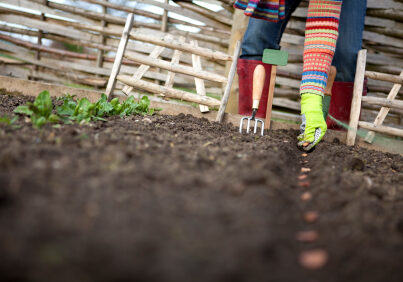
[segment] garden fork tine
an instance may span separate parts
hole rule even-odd
[[[240,123],[240,127],[239,132],[242,133],[242,131],[244,120],[247,120],[247,124],[246,133],[248,133],[249,135],[250,130],[250,126],[251,120],[255,120],[254,127],[253,133],[256,134],[258,129],[259,123],[261,124],[261,133],[260,131],[261,136],[264,136],[264,121],[261,119],[249,117],[242,117]]]
[[[253,75],[253,95],[252,116],[250,117],[245,117],[241,118],[239,132],[242,133],[242,131],[244,120],[247,120],[247,124],[246,133],[250,133],[250,125],[252,120],[253,120],[255,121],[254,126],[254,130],[255,131],[253,131],[256,135],[259,123],[261,124],[261,136],[265,135],[264,134],[264,121],[261,119],[255,118],[256,114],[258,110],[260,101],[262,94],[265,78],[265,70],[263,66],[264,65],[257,65],[255,69]]]

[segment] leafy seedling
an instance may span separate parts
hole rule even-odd
[[[53,107],[52,101],[50,95],[48,91],[43,91],[38,95],[33,103],[29,102],[25,105],[19,106],[13,111],[18,114],[26,115],[30,117],[33,125],[38,128],[42,127],[45,123],[56,123],[60,121],[60,118],[56,115],[52,113]]]
[[[52,114],[53,106],[52,101],[48,92],[44,91],[37,97],[34,103],[28,103],[25,105],[17,107],[14,111],[17,113],[29,116],[35,126],[39,128],[47,122],[63,122],[66,124],[71,124],[75,122],[80,123],[86,123],[99,120],[106,121],[105,117],[113,116],[117,115],[123,117],[135,114],[148,115],[153,115],[155,111],[162,109],[149,108],[150,102],[149,98],[147,96],[143,96],[138,102],[131,96],[122,103],[116,97],[109,102],[106,95],[102,94],[100,99],[96,103],[92,103],[86,98],[82,98],[76,101],[75,96],[67,95],[58,99],[58,100],[63,102],[61,106],[56,107],[56,114]]]

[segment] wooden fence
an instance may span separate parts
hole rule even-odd
[[[106,86],[127,13],[135,13],[134,32],[135,36],[128,43],[128,50],[135,54],[149,56],[155,46],[141,39],[150,34],[164,39],[167,33],[186,38],[187,42],[197,40],[199,46],[231,54],[234,46],[234,33],[240,31],[233,28],[246,21],[242,13],[234,13],[233,0],[181,1],[128,0],[126,5],[119,5],[107,0],[86,0],[74,1],[74,4],[62,4],[48,0],[0,0],[0,37],[0,74],[50,82],[79,84],[104,90]],[[367,70],[399,75],[403,66],[403,0],[368,0],[368,7],[364,37],[364,48],[368,50],[367,63]],[[304,28],[308,1],[303,1],[293,15],[284,34],[281,45],[289,52],[289,65],[279,68],[274,103],[275,107],[293,113],[299,113],[298,91],[302,68],[302,56],[304,37]],[[376,82],[369,79],[369,96],[385,98],[390,88],[388,82]],[[204,58],[201,63],[204,70],[225,74],[226,70],[225,63],[209,58]],[[154,82],[165,82],[167,72],[158,68],[151,68],[143,77]],[[190,89],[194,88],[194,78],[186,75],[176,75],[175,86]],[[373,120],[376,116],[379,106],[367,104],[363,110],[363,120]],[[385,122],[402,125],[403,110],[393,109]],[[121,73],[132,75],[140,65],[127,59],[123,63]],[[219,96],[222,92],[222,85],[218,82],[211,81],[206,84],[206,91]],[[171,61],[174,51],[166,48],[160,55],[161,59]],[[203,6],[201,2],[222,6],[220,11],[214,11]],[[181,63],[192,66],[192,56],[181,56]],[[66,49],[66,46],[73,47],[79,46],[80,52]],[[403,90],[397,95],[402,97]],[[123,86],[118,84],[118,89]]]

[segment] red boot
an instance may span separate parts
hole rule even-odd
[[[329,109],[328,115],[326,121],[328,129],[336,130],[340,130],[345,129],[339,125],[329,117],[329,115],[342,122],[347,125],[349,124],[351,105],[353,94],[354,82],[339,82],[335,81],[332,88],[332,92]],[[365,79],[364,83],[363,96],[366,96],[367,92],[367,82]]]
[[[256,66],[260,64],[263,65],[266,73],[264,86],[262,95],[256,117],[265,118],[268,96],[269,87],[270,83],[271,65],[263,63],[257,60],[253,60],[239,59],[237,66],[237,71],[239,78],[239,106],[238,111],[240,115],[247,116],[251,116],[252,112],[252,106],[253,76],[254,70]]]

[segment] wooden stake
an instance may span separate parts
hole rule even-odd
[[[351,107],[349,128],[347,134],[347,138],[346,142],[348,146],[353,146],[355,143],[356,135],[360,113],[361,107],[361,101],[363,89],[365,72],[367,51],[368,50],[364,49],[359,51],[357,60],[356,71],[353,94],[352,102]]]
[[[384,121],[384,120],[389,112],[390,108],[388,107],[382,107],[377,116],[375,120],[373,125],[376,127],[381,126]],[[396,97],[402,86],[401,84],[394,84],[390,92],[387,97],[388,100],[392,100]],[[372,143],[375,136],[375,132],[371,131],[372,132],[368,132],[364,140],[368,143]],[[402,70],[399,77],[403,77],[403,72]]]
[[[128,15],[126,22],[121,39],[119,45],[116,55],[116,56],[112,69],[110,77],[108,81],[107,87],[105,93],[107,96],[109,101],[111,99],[116,82],[116,79],[118,74],[120,70],[123,57],[128,41],[129,37],[129,34],[133,24],[134,16],[132,13]]]
[[[227,83],[221,102],[219,110],[216,117],[216,121],[220,123],[222,122],[224,117],[225,111],[230,93],[232,84],[233,82],[236,71],[238,60],[241,50],[241,41],[238,41],[235,48],[234,54],[232,58],[232,65],[228,76]]]
[[[270,83],[268,96],[266,112],[265,125],[265,129],[270,129],[271,120],[272,108],[276,79],[277,66],[276,65],[272,65],[271,73],[270,78]]]
[[[163,32],[167,32],[168,28],[168,12],[165,8],[164,10],[161,22],[161,31]],[[165,4],[169,4],[169,0],[165,0]]]
[[[204,82],[204,80],[195,77],[195,82],[197,94],[202,96],[206,96],[206,92]],[[202,71],[202,68],[200,56],[198,56],[194,54],[192,54],[192,59],[193,67],[195,71]],[[203,105],[199,105],[199,108],[202,113],[204,113],[209,112],[209,108],[207,106]],[[198,46],[198,42],[196,40],[192,40],[191,43],[193,45],[196,47]]]

